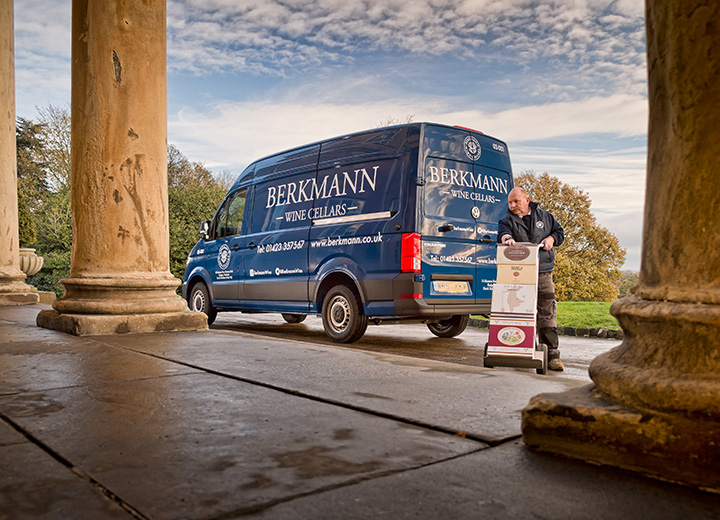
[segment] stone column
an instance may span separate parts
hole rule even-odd
[[[39,299],[35,288],[23,282],[26,277],[19,267],[19,245],[18,222],[16,143],[14,48],[13,0],[0,0],[0,175],[0,206],[2,213],[0,220],[0,305],[12,305],[37,303]]]
[[[659,478],[720,491],[720,245],[720,194],[717,187],[720,169],[720,4],[715,0],[648,0],[646,6],[650,113],[642,268],[634,296],[616,302],[611,309],[626,333],[622,345],[593,361],[589,372],[595,384],[575,392],[542,395],[533,398],[523,414],[523,436],[527,444],[540,449],[639,471]]]
[[[186,302],[175,292],[180,283],[169,271],[169,244],[166,131],[166,0],[111,0],[107,1],[73,0],[72,8],[71,199],[73,218],[73,241],[70,278],[61,280],[66,293],[53,303],[54,311],[43,311],[38,317],[38,325],[80,335],[206,328],[204,315],[186,311]]]

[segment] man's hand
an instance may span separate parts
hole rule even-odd
[[[543,244],[543,248],[548,251],[552,249],[554,245],[555,241],[554,237],[550,236],[546,237],[541,243]]]

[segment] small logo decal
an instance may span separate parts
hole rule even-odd
[[[542,229],[544,228],[544,223],[541,221],[539,221],[536,223],[536,227]]]
[[[470,135],[464,139],[463,147],[466,154],[471,160],[475,161],[479,159],[481,155],[481,148],[479,142],[474,136]]]
[[[231,256],[231,252],[229,247],[227,244],[223,244],[220,248],[218,254],[218,265],[221,270],[225,270],[229,267]]]

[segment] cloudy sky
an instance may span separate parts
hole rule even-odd
[[[647,129],[647,104],[643,0],[168,0],[168,140],[191,159],[214,169],[237,173],[253,159],[314,140],[376,127],[389,119],[438,122],[475,128],[508,142],[515,174],[528,170],[549,173],[589,193],[597,220],[616,235],[627,252],[626,268],[639,271]],[[70,0],[15,0],[16,102],[18,116],[33,119],[37,107],[70,104]]]

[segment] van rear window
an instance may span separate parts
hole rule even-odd
[[[425,201],[424,214],[431,217],[439,217],[491,223],[499,221],[505,213],[507,194],[512,187],[510,173],[495,168],[510,164],[505,148],[490,138],[463,130],[426,126],[423,153],[425,158],[424,167]]]

